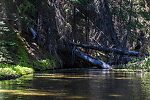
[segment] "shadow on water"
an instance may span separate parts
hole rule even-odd
[[[117,73],[106,70],[94,69],[69,69],[67,70],[55,70],[43,73],[36,73],[33,75],[29,75],[16,80],[5,81],[1,81],[0,84],[0,100],[53,100],[147,100],[150,96],[150,81],[149,77],[150,75],[148,74],[143,75],[142,73],[121,73],[117,72]]]

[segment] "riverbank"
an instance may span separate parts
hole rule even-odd
[[[24,75],[33,73],[35,69],[36,70],[41,71],[45,70],[52,69],[56,66],[56,62],[55,61],[48,53],[48,52],[41,47],[36,44],[32,39],[29,39],[32,37],[25,37],[21,35],[21,33],[16,32],[5,24],[4,22],[0,22],[0,80],[12,79],[20,77]],[[116,68],[118,69],[112,69],[112,71],[119,72],[143,72],[150,71],[150,58],[148,57],[143,60],[135,61],[135,63],[132,62],[128,64],[125,67],[124,65],[119,67]],[[28,39],[30,40],[27,40]]]
[[[127,63],[129,64],[124,65],[120,65],[113,67],[115,68],[111,70],[117,72],[150,72],[150,57],[145,57],[147,58],[140,59],[136,59],[131,62]]]
[[[33,73],[34,71],[32,68],[20,66],[18,65],[12,65],[4,64],[0,64],[0,80],[5,80],[17,78],[22,76],[25,75]]]
[[[21,37],[21,33],[19,33],[13,29],[3,21],[0,21],[0,80],[4,80],[17,78],[20,77],[24,75],[31,74],[35,71],[33,70],[44,70],[53,68],[55,65],[55,61],[49,55],[47,52],[37,45],[32,41],[27,41],[22,35]]]

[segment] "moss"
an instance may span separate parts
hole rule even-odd
[[[4,23],[3,27],[5,27],[9,30],[7,31],[3,31],[1,32],[3,36],[2,37],[0,40],[0,79],[8,79],[20,77],[20,76],[28,74],[33,73],[33,68],[38,69],[36,70],[41,70],[52,69],[55,65],[55,61],[51,59],[52,57],[47,56],[49,55],[44,56],[41,54],[38,55],[41,56],[41,55],[43,56],[38,58],[45,58],[39,60],[31,59],[31,58],[28,51],[27,46],[29,46],[30,42],[29,45],[26,40],[18,33],[15,32],[9,27]],[[40,49],[41,52],[44,49]],[[36,56],[38,56],[37,54]]]
[[[29,66],[27,67],[31,66],[29,67],[33,66],[29,64],[29,57],[27,51],[25,47],[25,45],[22,40],[22,38],[18,32],[17,34],[17,39],[16,40],[18,41],[16,41],[18,45],[17,50],[17,56],[18,60],[17,64],[23,66]]]
[[[7,27],[9,30],[7,34],[4,30],[3,34],[3,38],[1,38],[0,43],[0,80],[5,79],[10,79],[19,77],[26,74],[33,73],[33,69],[32,69],[30,64],[28,63],[29,61],[29,59],[27,51],[23,42],[21,39],[20,35],[16,33],[12,30],[11,31],[10,27],[4,26]]]
[[[17,42],[19,46],[18,47],[17,54],[19,59],[17,64],[22,66],[26,66],[34,68],[36,70],[44,70],[51,69],[56,65],[54,59],[53,61],[52,57],[48,56],[44,58],[46,59],[34,60],[36,59],[29,59],[28,51],[27,51],[25,42],[22,37],[21,37],[19,33],[18,32],[17,37],[18,37]]]
[[[54,60],[50,59],[41,59],[43,60],[38,60],[33,62],[34,68],[36,70],[44,70],[51,69],[56,65]]]

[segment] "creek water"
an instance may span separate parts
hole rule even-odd
[[[28,75],[15,80],[3,81],[0,82],[0,100],[150,100],[150,76],[147,72],[147,74],[139,72],[135,73],[115,72],[110,71],[106,70],[94,69],[72,69],[68,70],[55,70],[42,73],[36,73],[32,75]]]

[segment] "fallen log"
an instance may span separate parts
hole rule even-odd
[[[37,32],[31,27],[29,27],[30,32],[32,33],[33,39],[35,39],[37,35]]]
[[[92,57],[92,56],[87,55],[87,54],[82,52],[78,49],[74,49],[76,50],[74,51],[75,55],[84,60],[90,63],[95,66],[98,66],[104,69],[111,69],[111,66],[100,60]]]
[[[81,47],[87,49],[92,49],[105,52],[106,53],[113,53],[121,55],[135,56],[145,56],[143,55],[148,56],[150,56],[148,54],[144,54],[140,52],[134,51],[124,50],[113,48],[106,48],[98,46],[96,46],[81,44],[71,43],[71,45],[73,45],[77,47]]]

